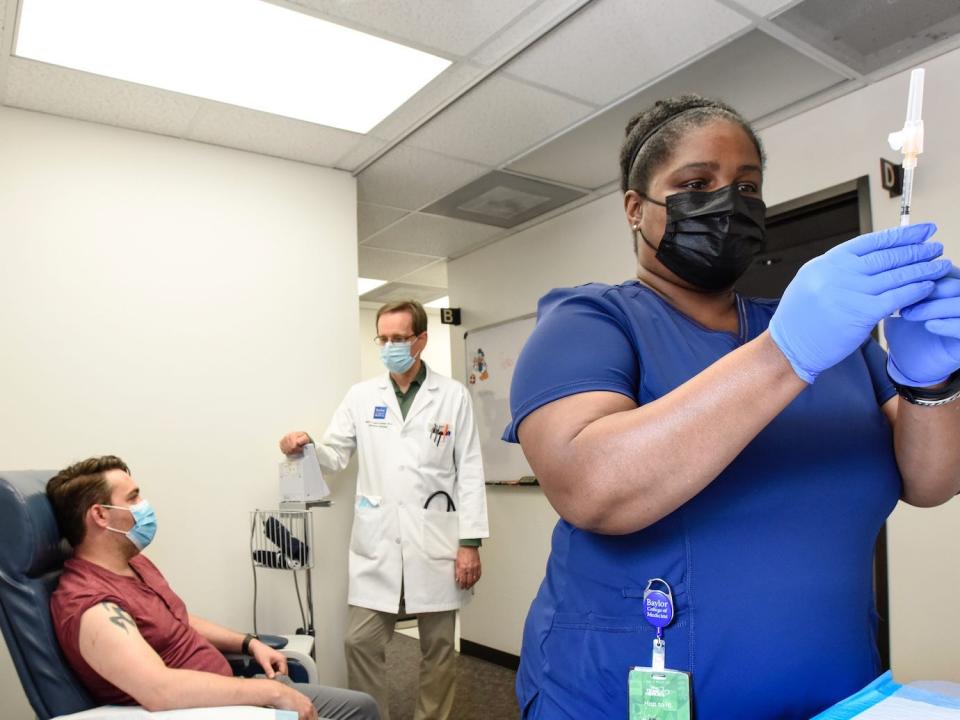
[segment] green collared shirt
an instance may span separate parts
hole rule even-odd
[[[405,393],[401,391],[400,387],[390,374],[390,380],[393,386],[402,416],[405,419],[413,403],[416,396],[426,377],[427,369],[425,362],[421,361],[421,365],[420,369]]]
[[[427,367],[425,362],[421,361],[421,365],[420,369],[415,377],[411,382],[406,392],[401,391],[399,386],[391,375],[390,380],[393,386],[402,416],[405,419],[426,377],[427,371]],[[480,539],[460,539],[459,544],[463,547],[480,547],[482,544]]]

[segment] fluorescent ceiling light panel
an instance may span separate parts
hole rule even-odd
[[[15,55],[149,86],[365,134],[451,64],[445,59],[260,0],[22,0]]]
[[[386,284],[387,281],[383,280],[359,277],[358,278],[358,294],[362,295],[381,286]]]
[[[425,308],[441,309],[449,307],[449,296],[445,296],[424,304]]]

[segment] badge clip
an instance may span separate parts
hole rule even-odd
[[[657,630],[653,643],[651,667],[655,670],[665,670],[665,643],[663,631],[674,619],[674,605],[671,588],[665,580],[658,578],[650,579],[643,594],[643,607],[645,619]]]

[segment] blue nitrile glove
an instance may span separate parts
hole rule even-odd
[[[773,340],[788,359],[797,375],[811,384],[820,373],[846,358],[864,342],[878,322],[895,311],[924,299],[934,290],[934,281],[946,275],[951,267],[950,261],[935,259],[943,252],[943,246],[936,242],[924,243],[937,229],[932,223],[892,228],[860,236],[835,247],[804,265],[786,290],[769,326]]]
[[[960,369],[960,269],[954,267],[947,276],[937,281],[934,291],[924,300],[902,310],[900,318],[888,318],[884,323],[884,331],[889,347],[887,370],[892,379],[899,384],[914,387],[928,387],[944,381],[955,371]]]

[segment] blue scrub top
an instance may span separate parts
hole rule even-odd
[[[560,519],[555,528],[545,577],[527,616],[516,689],[525,718],[627,719],[627,676],[630,666],[649,666],[654,631],[643,618],[640,598],[649,578],[665,578],[673,588],[677,619],[665,630],[667,667],[691,671],[695,714],[699,720],[808,718],[871,682],[880,673],[872,583],[872,559],[876,535],[901,494],[901,481],[893,453],[891,429],[879,407],[896,392],[886,376],[884,352],[871,340],[804,390],[695,498],[653,525],[630,535],[610,536],[583,531]],[[738,298],[740,334],[709,330],[678,311],[636,280],[615,286],[596,284],[553,291],[540,300],[537,325],[518,359],[511,390],[512,421],[503,438],[517,443],[517,428],[531,411],[560,398],[590,390],[624,394],[642,405],[663,396],[767,329],[777,301]]]

